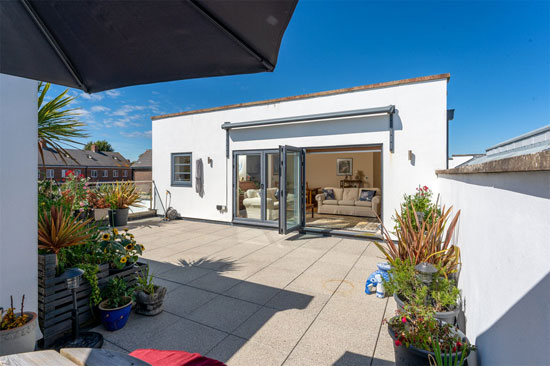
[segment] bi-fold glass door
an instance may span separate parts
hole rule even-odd
[[[284,234],[298,229],[304,225],[304,193],[305,189],[304,174],[304,154],[303,149],[296,148],[289,146],[280,146],[279,150],[264,150],[238,151],[233,153],[233,166],[234,174],[233,189],[234,193],[233,218],[234,222],[244,222],[279,227],[279,231]]]
[[[279,184],[280,180],[279,165],[279,153],[277,150],[251,151],[234,152],[234,171],[234,221],[238,221],[264,224],[277,227],[279,215]]]

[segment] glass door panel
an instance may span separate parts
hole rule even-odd
[[[263,204],[261,187],[262,183],[262,174],[261,153],[235,154],[236,166],[236,176],[237,184],[236,188],[235,213],[235,218],[245,218],[257,220],[262,220],[262,208]]]
[[[280,146],[280,158],[282,161],[281,168],[282,174],[281,185],[283,188],[281,194],[279,216],[280,214],[279,227],[279,233],[286,234],[303,226],[303,221],[303,167],[303,150],[289,146]]]
[[[265,220],[274,222],[278,220],[279,216],[279,199],[280,195],[279,186],[280,178],[279,167],[280,165],[278,153],[266,153],[265,160],[266,169],[265,190]]]

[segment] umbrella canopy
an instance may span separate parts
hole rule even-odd
[[[183,79],[272,71],[275,67],[282,38],[298,0],[214,1],[191,0],[145,1],[15,0],[1,0],[0,5],[0,73],[45,81],[93,92],[133,85]]]

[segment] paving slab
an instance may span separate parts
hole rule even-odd
[[[259,305],[228,297],[226,296],[218,295],[215,298],[189,314],[185,317],[199,323],[207,325],[230,333],[246,320],[253,314],[260,309]]]
[[[285,359],[286,355],[267,345],[257,342],[230,335],[209,352],[206,356],[223,362],[229,366],[280,366]]]
[[[215,293],[198,289],[190,286],[182,285],[181,286],[167,295],[164,301],[164,309],[173,314],[184,317],[209,301],[213,299],[216,295]]]

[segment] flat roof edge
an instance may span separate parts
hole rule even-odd
[[[550,131],[550,125],[545,125],[547,126],[544,126],[534,130],[513,138],[509,139],[490,147],[486,149],[487,152],[491,150],[497,149],[497,148],[512,144],[512,143],[516,142],[541,134],[545,133],[549,131]]]
[[[440,74],[426,76],[371,84],[346,88],[332,90],[305,94],[259,101],[248,102],[215,107],[201,109],[162,115],[152,116],[150,120],[156,120],[187,115],[197,114],[244,107],[257,106],[281,102],[305,99],[317,97],[334,95],[358,91],[403,85],[444,79],[450,80],[450,73],[446,73]]]
[[[519,172],[550,171],[550,150],[546,150],[540,152],[496,160],[478,164],[462,166],[456,168],[440,170],[436,170],[437,175],[471,174],[494,173]]]

